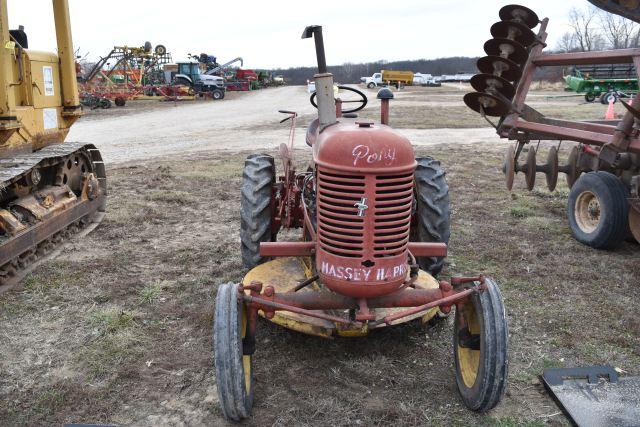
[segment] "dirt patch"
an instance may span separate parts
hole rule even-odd
[[[85,238],[74,242],[59,258],[35,270],[20,290],[0,295],[0,339],[3,356],[0,360],[0,425],[86,422],[143,425],[223,425],[215,389],[211,329],[215,292],[220,283],[242,279],[239,249],[239,190],[244,153],[215,152],[109,169],[110,191],[108,213],[101,225]],[[451,189],[453,228],[446,275],[482,271],[495,277],[503,290],[510,329],[510,373],[507,394],[497,409],[485,415],[472,414],[461,404],[455,388],[451,344],[452,318],[427,327],[412,324],[386,329],[366,338],[325,340],[288,331],[263,321],[259,325],[254,416],[247,425],[359,425],[474,424],[505,425],[567,423],[536,378],[547,367],[610,363],[630,374],[640,374],[640,323],[628,308],[640,305],[635,285],[640,274],[638,245],[626,243],[614,252],[595,251],[578,243],[570,237],[564,211],[568,190],[563,181],[551,195],[545,191],[524,192],[521,178],[513,194],[506,192],[500,173],[503,145],[452,144],[417,149],[418,154],[441,158]],[[303,162],[310,153],[301,149],[295,153]]]

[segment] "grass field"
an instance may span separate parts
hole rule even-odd
[[[239,190],[243,160],[247,153],[219,152],[109,169],[110,190],[108,213],[102,224],[86,238],[71,241],[61,256],[34,271],[21,289],[0,295],[0,339],[3,357],[0,361],[0,425],[57,425],[68,422],[162,425],[224,424],[218,408],[213,365],[211,328],[216,287],[221,283],[243,278],[239,249]],[[579,244],[571,237],[564,212],[568,190],[563,181],[555,193],[546,192],[541,174],[536,191],[525,193],[521,175],[514,193],[505,191],[500,170],[503,144],[456,144],[420,149],[418,154],[438,157],[446,170],[451,193],[453,227],[446,275],[483,272],[494,277],[503,289],[510,331],[509,387],[501,404],[487,415],[475,415],[464,408],[455,389],[452,353],[452,318],[427,326],[408,324],[375,333],[366,338],[324,340],[291,332],[261,320],[255,357],[256,395],[254,415],[247,425],[398,425],[427,424],[538,425],[568,423],[537,379],[544,368],[609,363],[629,375],[640,375],[640,322],[633,308],[640,305],[636,284],[640,273],[639,245],[626,243],[614,251],[597,251]],[[300,164],[309,158],[309,151],[296,151]]]

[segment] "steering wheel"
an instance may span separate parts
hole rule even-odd
[[[364,108],[368,104],[368,99],[366,95],[362,92],[354,88],[346,86],[338,86],[338,89],[350,91],[354,92],[359,95],[362,99],[350,100],[342,101],[342,103],[358,103],[362,104],[355,108],[348,110],[342,110],[342,113],[351,113],[356,112]],[[317,109],[316,96],[316,91],[310,96],[310,103]]]

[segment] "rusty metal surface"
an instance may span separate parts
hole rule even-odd
[[[633,21],[640,22],[640,3],[636,1],[622,0],[587,0],[592,4],[611,13],[617,14]]]
[[[245,277],[243,281],[245,293],[253,289],[259,289],[262,293],[262,298],[275,301],[277,295],[287,299],[288,294],[293,294],[296,287],[303,278],[309,278],[312,273],[309,267],[313,261],[309,258],[296,258],[291,257],[275,259],[262,264],[251,270]],[[310,313],[305,314],[284,310],[275,310],[272,317],[265,316],[264,312],[259,313],[269,320],[280,325],[303,333],[325,337],[336,335],[349,336],[359,336],[366,335],[371,326],[362,327],[326,320],[324,315],[320,318]],[[318,282],[314,282],[294,294],[304,295],[299,302],[314,301],[318,298],[323,301],[328,301],[322,296],[328,294],[340,299],[340,304],[351,307],[358,300],[331,293]],[[441,294],[438,288],[440,284],[424,271],[420,271],[414,283],[417,289],[423,294],[429,294],[435,297]],[[391,324],[397,324],[421,318],[424,323],[437,314],[438,308],[432,308],[392,321]],[[376,320],[406,310],[402,307],[380,308],[370,309],[375,310]],[[334,316],[347,316],[348,310],[313,310],[307,307],[303,309]],[[250,284],[257,281],[269,285],[254,287]],[[380,328],[388,326],[385,322],[374,326]],[[278,297],[276,302],[280,304],[288,304]],[[266,291],[270,288],[268,297]]]
[[[49,253],[60,243],[60,233],[66,230],[81,228],[89,222],[87,218],[105,210],[107,189],[104,163],[98,150],[92,144],[74,143],[49,146],[37,152],[16,155],[0,159],[0,185],[9,196],[3,203],[4,232],[0,242],[0,290],[4,290],[9,282],[15,283],[17,277],[44,254]],[[41,174],[33,172],[43,169],[54,170],[53,177],[49,175],[45,184],[39,183]],[[19,222],[24,226],[20,229],[7,230],[7,216],[10,222]],[[55,170],[64,170],[63,176],[56,176]],[[67,184],[62,183],[68,178]]]
[[[443,257],[447,256],[447,251],[448,249],[446,243],[435,243],[413,242],[408,242],[408,249],[414,256],[421,257]]]
[[[4,242],[0,254],[0,265],[4,265],[17,255],[33,248],[56,232],[68,226],[74,222],[87,215],[98,210],[102,202],[102,197],[91,201],[83,201],[68,209],[50,218],[35,225]]]
[[[279,257],[302,256],[311,256],[314,252],[316,244],[315,242],[262,242],[260,245],[260,255],[267,257]]]
[[[541,55],[533,59],[533,63],[537,66],[560,66],[583,65],[618,64],[633,63],[633,56],[640,56],[640,49],[636,48],[631,49],[621,49],[601,51],[579,52],[569,53],[547,54]]]

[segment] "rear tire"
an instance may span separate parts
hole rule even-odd
[[[123,97],[116,97],[114,101],[115,105],[119,107],[121,107],[125,106],[126,102],[126,99]]]
[[[237,421],[250,416],[253,403],[253,382],[252,355],[243,355],[243,339],[246,335],[247,322],[246,305],[238,300],[238,285],[233,283],[226,283],[219,286],[216,299],[213,329],[216,383],[220,405],[224,415],[227,419]]]
[[[445,178],[445,173],[438,161],[430,157],[416,158],[418,164],[414,174],[416,203],[415,222],[412,226],[410,240],[418,242],[440,242],[448,244],[450,236],[450,206],[448,185]],[[417,257],[417,261],[420,268],[435,277],[440,273],[444,265],[444,257]]]
[[[629,206],[627,200],[627,189],[619,178],[608,172],[598,171],[584,174],[576,181],[569,194],[567,209],[567,215],[572,234],[579,242],[598,249],[613,248],[624,240],[628,230]]]
[[[241,242],[241,250],[243,266],[247,268],[252,268],[268,260],[259,254],[259,247],[261,242],[275,241],[277,232],[272,232],[272,188],[275,181],[275,166],[273,156],[259,154],[250,156],[246,159],[243,174],[243,182],[241,188],[241,228],[240,232]]]
[[[504,394],[506,388],[508,372],[508,326],[502,296],[496,283],[491,278],[485,278],[487,287],[483,292],[474,294],[456,308],[454,323],[454,355],[457,387],[464,403],[469,409],[479,412],[485,412],[496,406]]]

